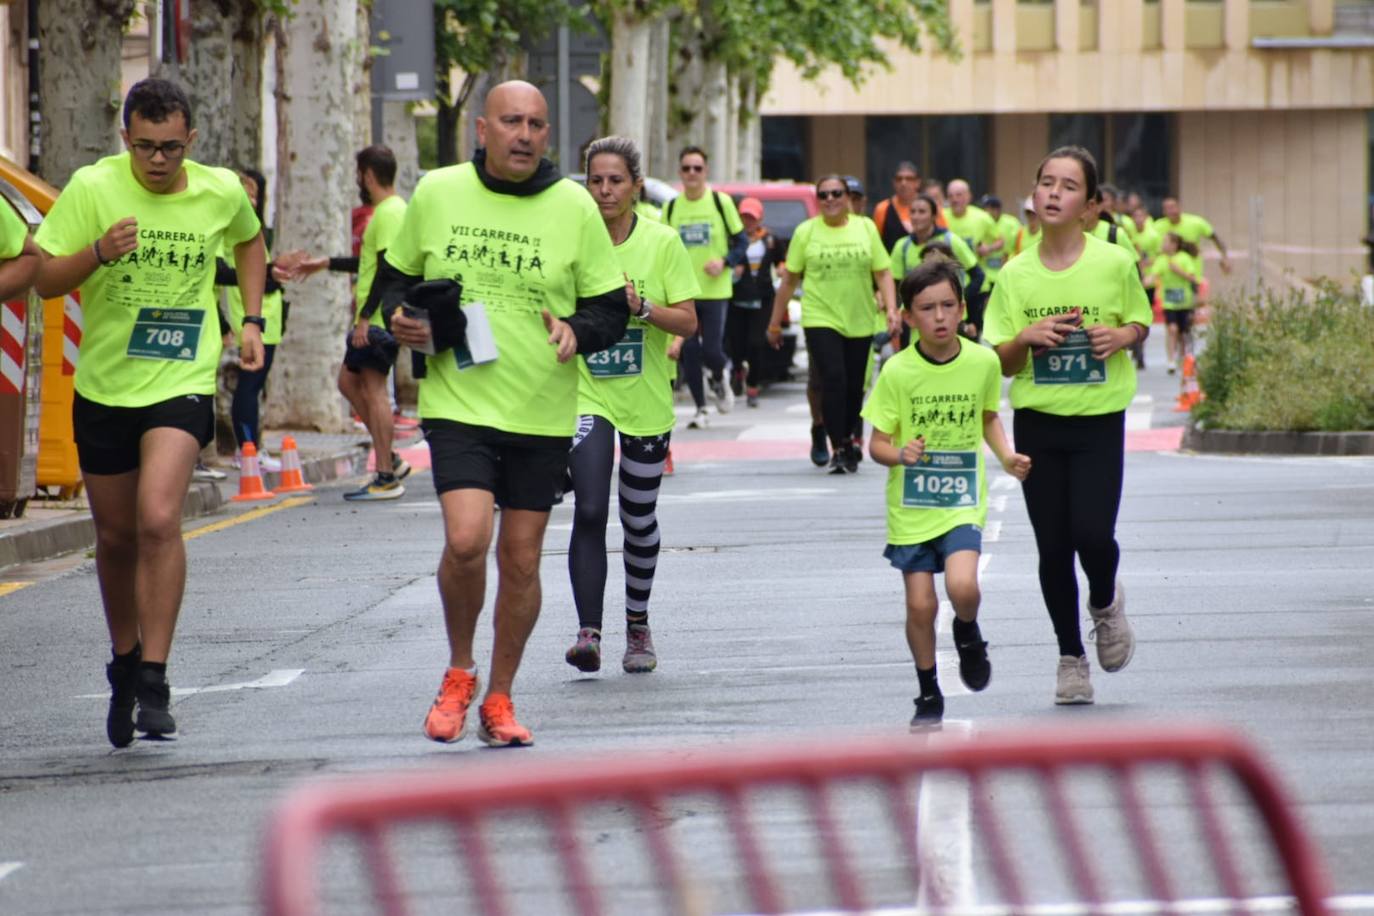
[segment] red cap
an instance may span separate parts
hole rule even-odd
[[[763,220],[764,208],[762,202],[754,197],[745,197],[739,204],[737,210],[740,215],[750,215],[759,220]]]

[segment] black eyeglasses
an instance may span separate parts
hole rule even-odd
[[[690,173],[701,172],[705,171],[705,165],[685,164],[680,167],[680,171]]]
[[[161,153],[168,160],[176,160],[182,158],[185,154],[187,144],[179,141],[170,141],[158,144],[147,141],[134,141],[129,147],[144,160],[152,160],[156,154]]]
[[[830,190],[828,191],[817,191],[817,198],[823,201],[829,199],[839,199],[844,198],[847,194],[847,190]]]

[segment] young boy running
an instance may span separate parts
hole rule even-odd
[[[957,264],[934,258],[908,273],[900,285],[902,316],[918,337],[916,343],[887,361],[862,415],[875,426],[869,445],[873,460],[889,467],[886,558],[903,573],[907,611],[906,636],[916,665],[920,691],[911,727],[917,729],[940,724],[945,706],[936,673],[935,627],[938,605],[933,576],[943,571],[946,591],[955,612],[953,635],[960,662],[960,677],[971,691],[982,691],[990,681],[991,668],[977,620],[981,596],[977,579],[982,527],[986,519],[987,486],[981,443],[986,441],[1006,471],[1021,481],[1030,471],[1030,459],[1011,450],[997,412],[1000,396],[1000,363],[991,350],[960,338],[957,329],[965,308]]]

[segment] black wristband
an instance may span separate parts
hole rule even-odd
[[[99,238],[93,242],[93,250],[99,266],[107,266],[110,262],[103,258],[99,246]]]
[[[262,316],[258,315],[256,316],[245,316],[243,320],[243,325],[252,324],[258,327],[260,331],[265,331],[266,325],[266,319]]]

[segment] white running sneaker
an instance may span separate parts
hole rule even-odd
[[[270,455],[264,451],[259,456],[259,467],[261,472],[279,472],[283,468],[280,460]]]
[[[713,379],[709,384],[718,409],[719,413],[726,414],[732,410],[735,400],[735,395],[731,386],[724,377]]]
[[[1094,703],[1093,690],[1090,680],[1087,656],[1061,656],[1058,663],[1055,701],[1056,705],[1086,705]]]
[[[1098,660],[1103,670],[1109,673],[1119,671],[1132,660],[1135,644],[1133,630],[1126,617],[1124,589],[1118,580],[1113,601],[1106,609],[1095,609],[1088,601],[1088,611],[1095,625],[1088,638],[1096,643]]]
[[[698,408],[695,414],[688,424],[688,429],[705,429],[709,426],[708,411],[704,408]]]

